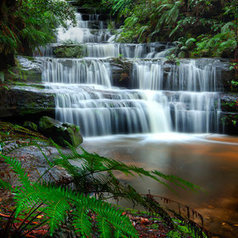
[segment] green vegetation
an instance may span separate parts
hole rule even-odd
[[[137,203],[142,205],[153,214],[160,218],[170,230],[178,231],[179,237],[207,237],[196,224],[183,219],[179,214],[177,219],[173,219],[169,214],[159,203],[155,201],[151,195],[143,196],[138,193],[133,187],[125,184],[117,178],[118,173],[134,176],[145,176],[151,178],[168,187],[172,183],[180,187],[198,190],[198,187],[175,176],[170,175],[166,175],[158,171],[149,171],[114,160],[103,157],[96,154],[89,153],[82,148],[80,152],[71,146],[71,152],[64,153],[59,146],[51,141],[47,141],[45,137],[24,127],[7,123],[1,123],[1,146],[2,147],[0,155],[1,160],[7,163],[18,177],[18,182],[11,185],[8,181],[0,179],[0,187],[13,195],[15,208],[7,221],[3,222],[0,231],[1,237],[7,237],[12,236],[23,237],[47,224],[47,228],[52,236],[59,231],[63,223],[81,237],[90,237],[94,234],[100,234],[100,237],[138,237],[137,232],[128,218],[119,207],[105,201],[112,198],[116,199],[125,198],[134,203]],[[44,173],[37,178],[32,178],[23,167],[18,159],[6,155],[24,146],[35,146],[39,148],[49,166]],[[60,185],[44,181],[44,176],[55,167],[64,167],[71,176],[70,182]],[[51,143],[58,149],[58,155],[54,158],[50,158],[44,153],[43,146]],[[28,139],[27,142],[11,145],[17,138]],[[74,165],[77,161],[78,165]]]
[[[81,0],[77,2],[80,6],[97,8],[101,11],[110,10],[113,15],[118,17],[118,23],[121,24],[122,31],[118,40],[121,42],[141,42],[164,41],[175,41],[177,46],[173,53],[177,56],[182,57],[228,57],[232,58],[237,49],[238,30],[238,10],[236,0],[128,0],[107,0],[97,1],[94,0],[88,1]],[[39,46],[53,41],[55,30],[60,24],[65,26],[65,21],[70,20],[75,23],[74,11],[67,2],[63,1],[25,0],[20,1],[14,0],[9,1],[3,0],[0,4],[0,51],[1,69],[5,68],[9,65],[14,65],[14,54],[18,54],[31,55],[33,50]],[[70,53],[77,54],[69,49]],[[80,57],[78,53],[76,57]]]
[[[80,45],[72,45],[68,44],[70,45],[66,45],[55,47],[53,51],[55,56],[58,58],[81,58],[83,55],[83,47]]]
[[[236,0],[229,0],[225,1],[221,0],[141,0],[111,0],[109,1],[103,0],[103,3],[108,6],[109,5],[112,13],[117,14],[120,18],[124,18],[124,23],[122,26],[122,32],[118,41],[125,42],[142,42],[165,41],[177,41],[177,46],[174,52],[178,57],[179,53],[181,57],[201,57],[205,56],[214,57],[218,56],[225,57],[233,57],[237,48],[238,32],[238,9]]]
[[[31,182],[29,178],[19,162],[15,159],[1,155],[2,158],[9,164],[19,177],[21,184],[14,189],[8,184],[0,179],[1,186],[8,189],[15,194],[16,204],[16,210],[14,215],[18,217],[23,211],[32,215],[27,217],[34,220],[34,216],[38,216],[44,212],[47,217],[44,223],[48,223],[50,228],[50,234],[53,235],[56,229],[65,219],[70,210],[73,209],[72,216],[73,220],[72,222],[75,228],[76,233],[80,233],[84,238],[90,235],[92,229],[90,220],[89,211],[97,213],[97,220],[98,228],[103,237],[111,237],[112,225],[115,229],[114,233],[115,237],[124,237],[126,234],[132,237],[136,237],[136,231],[130,222],[128,217],[122,215],[122,210],[116,209],[110,204],[86,195],[82,193],[77,193],[64,187],[57,187],[53,185],[40,182]],[[23,226],[21,230],[17,230],[22,235],[26,235],[30,231],[26,231]],[[9,232],[5,230],[4,232]]]
[[[0,59],[2,63],[0,67],[4,68],[8,65],[14,65],[14,53],[30,55],[35,48],[41,45],[44,45],[50,42],[54,39],[54,34],[56,27],[60,24],[64,25],[66,20],[70,20],[75,23],[74,11],[66,1],[58,1],[52,0],[48,1],[42,0],[24,0],[20,1],[14,0],[9,1],[3,0],[0,4]]]

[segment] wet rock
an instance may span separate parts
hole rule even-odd
[[[226,112],[222,112],[220,116],[221,124],[222,129],[223,133],[231,135],[238,135],[238,113]]]
[[[56,57],[59,58],[79,58],[83,57],[83,47],[80,45],[60,45],[62,46],[57,46],[53,48],[53,52]]]
[[[83,141],[83,139],[80,133],[79,127],[75,125],[67,123],[62,123],[47,116],[42,116],[39,122],[39,130],[46,136],[50,138],[58,144],[62,146],[67,147],[68,143],[75,147],[79,146]]]
[[[54,116],[55,112],[55,105],[54,94],[49,92],[42,91],[38,89],[36,90],[32,88],[26,87],[7,87],[0,89],[0,118],[14,118],[28,120],[31,118],[29,117],[39,118],[39,115],[45,115]]]
[[[25,82],[26,83],[41,83],[42,79],[42,76],[41,63],[35,59],[31,57],[24,57],[18,56],[17,59],[18,63],[17,66],[14,66],[10,68],[6,73],[5,71],[5,78],[6,80],[10,80],[13,84],[14,82],[14,81],[18,83],[20,82],[21,83]]]
[[[232,83],[232,82],[236,80],[235,71],[236,70],[231,70],[227,68],[225,70],[224,67],[222,71],[221,72],[222,83],[224,86],[224,91],[227,92],[238,92],[238,87],[235,87],[237,86]]]
[[[229,112],[238,113],[238,94],[224,94],[222,95],[221,96],[221,108],[223,112]]]
[[[29,121],[25,121],[23,125],[25,127],[32,130],[37,131],[38,130],[38,126],[33,122]]]
[[[113,86],[115,86],[127,88],[131,88],[131,80],[130,80],[132,76],[131,74],[132,72],[132,66],[133,68],[132,62],[118,58],[113,58],[110,63],[112,68],[112,74],[113,82]]]
[[[41,175],[45,182],[54,182],[58,184],[69,184],[72,178],[69,174],[63,167],[55,166],[51,169],[49,164],[45,157],[46,156],[48,160],[52,162],[54,157],[58,156],[58,151],[53,147],[42,145],[41,149],[42,153],[36,146],[29,146],[20,148],[7,155],[18,159],[22,166],[29,176],[32,181],[36,181]],[[15,186],[20,184],[17,176],[4,161],[0,161],[0,171],[2,171],[2,175],[1,178]],[[16,142],[13,142],[4,147],[14,147],[16,144]],[[63,152],[69,152],[68,150],[64,149]],[[42,151],[44,154],[43,156]]]

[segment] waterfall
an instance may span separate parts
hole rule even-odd
[[[204,60],[202,60],[202,65],[200,60],[196,60],[192,59],[190,60],[180,60],[179,65],[173,64],[168,64],[164,61],[160,60],[155,62],[147,61],[138,61],[134,63],[134,86],[141,89],[160,90],[169,90],[192,91],[217,91],[219,87],[219,83],[221,82],[220,71],[217,65],[217,60],[209,59],[205,60],[206,64],[204,66]]]
[[[118,43],[112,42],[115,38],[107,28],[107,21],[99,14],[83,14],[77,13],[77,26],[68,26],[68,29],[58,28],[57,43],[68,41],[82,45],[84,57],[80,59],[72,58],[54,58],[48,45],[45,51],[50,57],[38,57],[42,64],[42,81],[56,93],[55,103],[56,107],[56,119],[65,122],[73,123],[79,125],[84,136],[96,136],[114,134],[149,133],[180,132],[201,133],[218,132],[220,110],[219,93],[222,89],[221,78],[221,61],[217,59],[183,59],[177,64],[169,61],[165,58],[174,46],[168,43],[158,43],[138,44]],[[130,76],[130,89],[115,86],[114,74],[112,72],[112,58],[119,57],[127,60],[132,65]]]
[[[76,124],[80,125],[82,132],[85,136],[91,136],[111,134],[130,133],[148,133],[152,131],[157,132],[166,132],[170,129],[166,119],[169,113],[165,102],[162,105],[148,98],[148,93],[141,91],[115,90],[108,90],[108,88],[101,87],[95,86],[86,87],[78,86],[77,91],[73,85],[71,88],[71,93],[69,93],[70,87],[67,87],[66,93],[61,87],[54,86],[56,91],[58,89],[56,101],[56,118],[65,122],[73,122]],[[163,100],[166,101],[166,97]]]
[[[67,84],[96,84],[108,86],[110,89],[111,85],[111,75],[109,63],[98,60],[73,59],[63,59],[47,58],[49,59],[44,59],[43,64],[43,69],[42,78],[44,82],[60,83]]]
[[[83,21],[82,16],[80,13],[76,13],[77,25],[75,26],[70,25],[70,22],[68,22],[68,29],[64,29],[63,27],[58,28],[58,32],[57,39],[58,42],[63,43],[68,41],[76,43],[95,42],[100,42],[107,41],[111,36],[110,31],[107,29],[103,29],[104,25],[102,21],[99,21],[99,15],[95,14],[90,14],[88,18],[90,19],[87,21]],[[95,24],[93,24],[95,21],[98,26],[95,30],[95,28],[91,29],[87,27],[92,26]]]

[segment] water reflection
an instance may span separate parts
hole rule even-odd
[[[186,204],[194,208],[204,216],[206,227],[221,237],[236,237],[238,233],[238,138],[234,137],[218,136],[178,134],[172,134],[168,135],[146,136],[137,135],[131,136],[120,136],[110,137],[86,139],[83,145],[87,150],[128,163],[140,166],[147,169],[156,169],[168,174],[173,174],[201,186],[206,192],[195,193],[179,189],[177,195],[155,182],[148,179],[138,180],[133,178],[129,178],[129,182],[137,188],[142,193],[147,193],[149,188],[152,194],[157,194],[168,197]]]

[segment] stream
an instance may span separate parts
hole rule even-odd
[[[58,120],[79,125],[82,133],[85,138],[83,145],[86,150],[149,169],[157,169],[165,173],[176,175],[202,187],[206,192],[194,193],[180,189],[177,194],[173,194],[165,188],[152,181],[145,180],[142,182],[129,178],[128,182],[132,184],[142,193],[147,193],[149,188],[152,194],[157,194],[177,200],[196,209],[204,216],[205,224],[208,229],[221,237],[235,237],[238,233],[238,138],[222,135],[223,132],[220,121],[221,108],[219,94],[223,90],[221,70],[230,66],[226,61],[218,59],[181,59],[178,64],[169,62],[166,56],[173,45],[169,43],[127,44],[114,43],[115,37],[107,27],[107,20],[100,14],[77,13],[77,27],[70,26],[67,30],[59,27],[57,39],[59,45],[67,41],[71,41],[75,44],[81,44],[83,51],[84,58],[53,58],[51,45],[42,51],[43,56],[35,56],[42,64],[42,80],[48,89],[52,90],[56,94],[55,103],[55,115]],[[119,87],[113,76],[111,60],[118,57],[124,61],[130,63],[129,83],[124,87]]]
[[[109,136],[86,139],[83,144],[83,147],[90,152],[95,152],[103,156],[116,159],[126,163],[153,170],[156,169],[167,174],[172,174],[187,180],[201,187],[203,191],[197,192],[187,191],[180,188],[176,189],[176,194],[172,192],[160,184],[149,179],[121,178],[124,181],[131,184],[141,193],[148,193],[149,189],[151,194],[164,196],[187,205],[199,212],[204,218],[205,227],[219,237],[237,237],[238,231],[238,161],[237,157],[238,151],[238,138],[220,135],[202,134],[162,133],[158,134],[140,135],[126,136],[122,135],[114,136]],[[120,205],[127,206],[132,206],[125,202]]]

